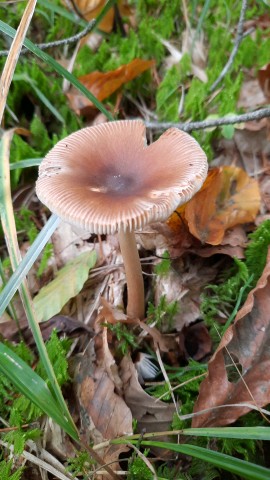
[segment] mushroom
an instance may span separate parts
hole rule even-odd
[[[143,318],[145,312],[144,287],[140,261],[135,238],[135,230],[140,229],[147,224],[167,219],[177,206],[188,201],[201,187],[207,174],[207,158],[200,146],[191,136],[175,128],[171,128],[161,135],[159,139],[148,146],[146,142],[144,122],[138,120],[122,120],[85,128],[74,133],[57,143],[41,162],[36,188],[37,196],[50,210],[66,221],[96,234],[113,234],[118,232],[121,251],[125,268],[128,294],[127,315],[132,318]]]

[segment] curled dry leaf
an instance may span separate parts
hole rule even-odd
[[[77,8],[86,20],[89,21],[96,18],[106,4],[106,0],[73,0],[72,4],[73,3]],[[114,8],[112,7],[107,13],[98,26],[99,30],[101,30],[108,33],[112,30],[114,21]],[[117,2],[119,10],[120,15],[126,16],[130,15],[132,11],[130,7],[127,3],[128,2],[121,0]]]
[[[86,324],[68,316],[60,315],[55,315],[47,321],[41,323],[40,327],[43,339],[46,341],[50,338],[52,331],[55,330],[61,335],[66,334],[70,339],[82,335],[92,334],[93,332]],[[22,335],[24,342],[31,347],[35,346],[35,342],[25,314],[21,314],[19,321],[19,330],[16,322],[10,320],[4,322],[0,322],[0,334],[4,339],[18,343],[21,339],[21,335]]]
[[[117,371],[117,367],[109,349],[107,339],[107,329],[103,329],[100,334],[96,336],[95,340],[90,343],[79,364],[75,375],[76,395],[78,399],[81,421],[81,427],[82,433],[86,440],[97,444],[109,439],[132,433],[132,415],[130,410],[121,396],[122,383]],[[121,445],[115,445],[106,449],[103,453],[103,459],[105,463],[114,462],[112,468],[116,470],[120,468],[117,462],[120,453],[126,451],[126,447]]]
[[[138,432],[142,432],[144,429],[148,432],[158,432],[167,431],[170,427],[175,409],[174,405],[163,402],[152,397],[145,392],[139,383],[137,371],[130,357],[126,355],[121,362],[121,371],[120,373],[123,384],[124,396],[126,403],[131,410],[133,416],[138,422],[137,427]]]
[[[256,286],[249,294],[245,303],[238,313],[234,324],[228,328],[217,350],[208,365],[208,375],[201,385],[198,399],[195,405],[194,413],[209,409],[211,410],[193,418],[192,427],[214,427],[226,425],[234,422],[241,416],[245,414],[251,409],[247,406],[234,407],[235,404],[246,403],[261,407],[270,403],[270,319],[269,315],[270,307],[270,249],[269,249],[266,266],[261,277]],[[224,405],[224,408],[215,408]],[[236,363],[237,367],[232,362]]]
[[[178,214],[187,224],[190,232],[203,243],[208,243],[212,245],[220,245],[224,237],[226,230],[237,225],[254,221],[258,212],[260,205],[260,194],[258,182],[254,179],[250,178],[241,168],[230,166],[216,168],[210,171],[206,180],[201,190],[184,206],[177,210]],[[177,221],[175,212],[169,220],[169,225]]]
[[[97,71],[79,77],[80,82],[100,101],[106,99],[116,91],[123,85],[138,76],[145,71],[154,66],[155,62],[154,60],[145,60],[137,58],[128,63],[121,66],[115,70],[105,73]],[[89,100],[76,89],[72,88],[67,94],[72,109],[78,114],[85,115],[92,111],[94,107],[91,101]]]
[[[269,101],[270,97],[270,63],[266,65],[258,71],[258,78],[260,86],[265,96]]]

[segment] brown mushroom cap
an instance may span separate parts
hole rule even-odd
[[[206,177],[208,165],[206,155],[196,141],[189,135],[175,128],[169,129],[156,141],[147,147],[144,123],[138,119],[106,123],[83,129],[74,133],[57,143],[42,161],[36,186],[37,196],[49,209],[63,219],[94,233],[114,233],[120,230],[129,231],[142,228],[146,224],[166,219],[178,205],[185,203],[200,189]]]

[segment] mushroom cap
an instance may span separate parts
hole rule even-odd
[[[96,234],[114,233],[120,230],[129,231],[142,228],[146,224],[167,219],[177,206],[187,202],[201,187],[206,177],[208,167],[206,155],[198,144],[191,136],[176,128],[172,128],[163,133],[158,140],[147,146],[145,126],[141,120],[125,120],[107,123],[85,128],[70,135],[57,143],[41,162],[36,188],[37,196],[50,210],[66,221]]]

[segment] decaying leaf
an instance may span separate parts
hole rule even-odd
[[[132,414],[122,397],[122,382],[118,374],[117,366],[108,346],[107,337],[107,329],[103,328],[100,332],[89,344],[80,361],[76,370],[74,381],[80,412],[82,434],[87,442],[91,441],[95,444],[120,436],[132,433]],[[127,450],[124,445],[113,445],[103,451],[102,456],[105,462],[114,462],[112,467],[115,471],[120,468],[117,462],[120,453]]]
[[[250,178],[241,168],[230,166],[216,168],[210,171],[206,180],[201,190],[183,207],[177,210],[178,214],[187,224],[190,232],[203,243],[208,243],[212,245],[218,245],[222,242],[226,230],[237,225],[254,221],[258,212],[260,205],[260,195],[258,183],[255,179]],[[175,212],[169,220],[169,225],[178,221]]]
[[[204,286],[214,280],[217,272],[214,266],[209,267],[199,257],[195,264],[187,257],[185,262],[179,261],[175,261],[171,270],[165,275],[158,276],[156,280],[155,289],[155,304],[158,305],[161,297],[166,295],[166,303],[177,302],[178,306],[176,314],[175,314],[171,325],[163,325],[163,331],[167,331],[171,330],[182,331],[183,327],[193,323],[201,317],[200,304],[200,297]]]
[[[96,262],[97,256],[95,251],[91,251],[82,254],[68,263],[60,270],[58,272],[54,280],[40,290],[33,300],[34,305],[38,318],[40,322],[45,321],[49,319],[61,311],[62,307],[72,298],[76,296],[81,290],[88,277],[89,268],[93,268]]]
[[[245,171],[249,175],[256,178],[260,175],[265,167],[265,160],[270,155],[269,134],[270,122],[268,118],[264,118],[258,122],[249,122],[245,124],[245,128],[241,130],[235,130],[234,141],[240,155],[240,159]]]
[[[56,315],[49,320],[41,323],[40,327],[43,339],[46,341],[50,338],[52,331],[55,330],[61,335],[65,333],[68,337],[76,337],[82,334],[93,333],[93,330],[84,323],[70,317],[62,315]],[[0,334],[6,339],[12,342],[19,342],[22,336],[25,343],[29,346],[34,346],[35,342],[27,319],[25,315],[21,315],[19,321],[19,330],[16,322],[10,320],[2,323],[0,323]]]
[[[260,86],[265,96],[269,101],[270,97],[270,63],[266,65],[258,71],[258,77]]]
[[[152,397],[145,392],[139,383],[137,371],[130,357],[127,356],[123,358],[121,365],[121,378],[123,382],[124,397],[127,405],[131,410],[133,416],[137,421],[137,429],[139,433],[145,429],[148,432],[167,431],[170,427],[175,409],[174,405],[163,402]]]
[[[121,66],[115,70],[104,73],[97,71],[79,77],[80,82],[93,94],[94,94],[100,102],[111,95],[123,85],[138,76],[145,71],[154,66],[155,62],[154,60],[145,60],[137,58],[128,63]],[[89,100],[76,89],[72,88],[67,94],[72,109],[78,114],[86,115],[86,114],[94,108],[92,102]]]
[[[86,20],[89,21],[96,18],[106,4],[106,0],[73,0],[73,2],[77,8]],[[100,30],[108,33],[112,30],[114,21],[114,8],[112,7],[107,13],[98,26]],[[126,16],[130,15],[132,10],[125,0],[118,0],[117,5],[118,3],[119,12],[121,15]]]
[[[270,319],[269,315],[270,307],[270,249],[269,249],[266,266],[261,277],[256,286],[249,294],[245,303],[237,315],[234,325],[228,328],[217,350],[208,365],[208,376],[201,384],[199,396],[194,409],[194,413],[209,409],[211,410],[193,418],[192,427],[209,427],[226,425],[234,422],[241,416],[249,411],[251,407],[246,406],[235,407],[234,404],[248,403],[260,408],[270,403]],[[224,405],[224,408],[215,408]]]

